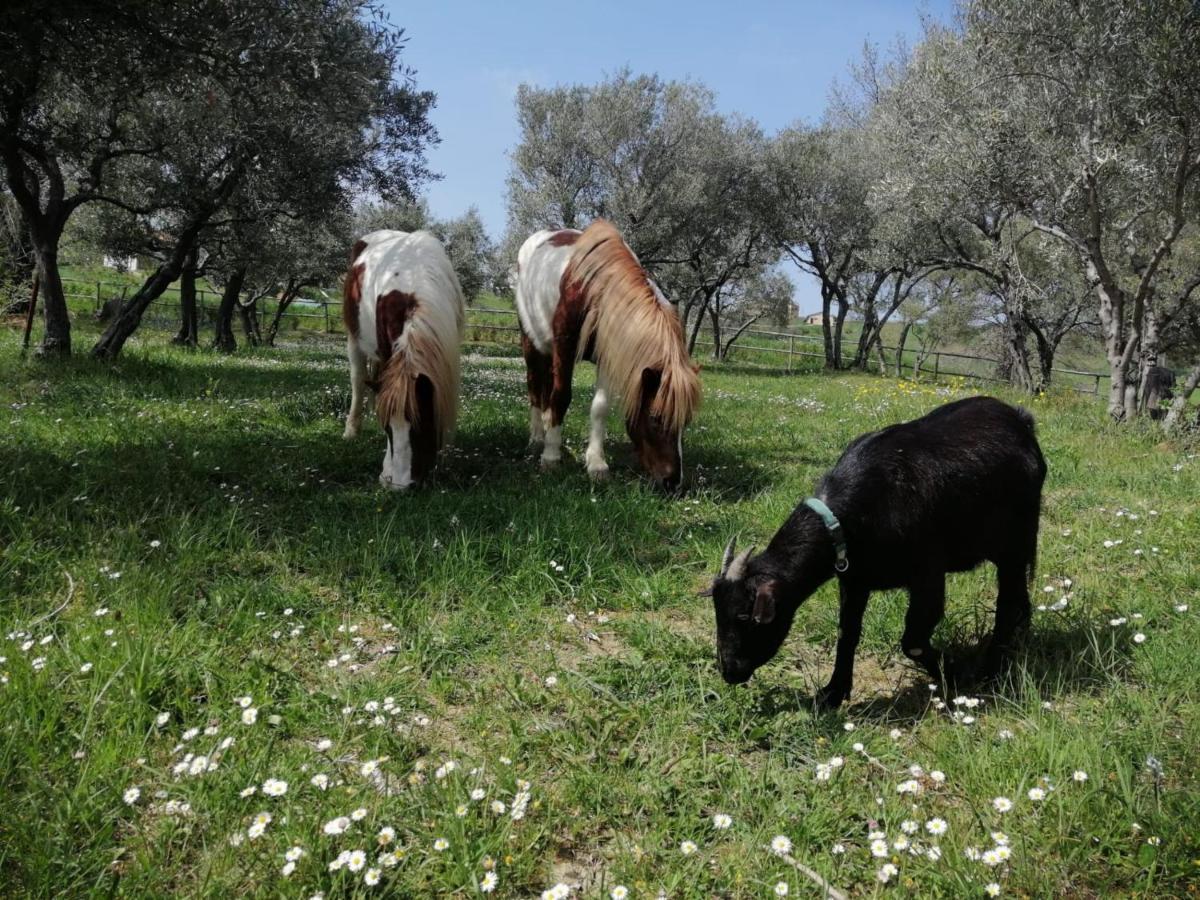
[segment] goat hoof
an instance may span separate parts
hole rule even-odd
[[[561,457],[557,457],[549,459],[543,456],[540,459],[539,463],[542,470],[553,470],[557,468],[561,461]]]
[[[849,691],[843,688],[830,684],[818,691],[815,697],[815,702],[818,709],[825,711],[837,709],[849,696]]]
[[[610,473],[609,467],[606,464],[594,467],[588,467],[588,474],[592,481],[597,482],[603,482],[608,480]]]
[[[358,427],[352,427],[347,425],[343,433],[343,440],[352,440],[358,437],[359,431]]]

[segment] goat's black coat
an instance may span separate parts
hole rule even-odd
[[[915,420],[857,437],[818,485],[816,494],[842,522],[850,568],[840,575],[842,597],[837,657],[833,677],[818,699],[834,706],[850,695],[853,661],[869,592],[882,589],[907,587],[910,598],[902,644],[905,654],[925,667],[936,680],[941,678],[940,662],[928,639],[944,612],[945,573],[972,569],[987,559],[996,565],[999,585],[996,623],[987,664],[994,670],[1015,632],[1030,618],[1028,583],[1035,563],[1041,492],[1046,470],[1030,413],[989,397],[975,397],[947,404]],[[731,684],[743,681],[775,654],[788,633],[796,608],[835,573],[834,545],[819,515],[803,504],[797,508],[759,556],[739,556],[713,583],[722,674]]]

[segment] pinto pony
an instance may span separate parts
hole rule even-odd
[[[531,409],[531,442],[543,444],[542,465],[551,466],[561,460],[562,422],[571,399],[571,380],[577,359],[585,359],[597,365],[596,388],[590,411],[591,425],[586,457],[587,472],[597,480],[609,474],[603,448],[610,396],[623,406],[626,428],[644,470],[669,491],[677,487],[682,475],[682,433],[699,403],[701,390],[696,366],[688,358],[679,317],[611,223],[599,219],[582,232],[572,229],[536,232],[521,247],[518,257],[516,292]]]
[[[344,286],[343,312],[351,374],[352,401],[343,437],[355,438],[361,425],[365,386],[370,385],[376,397],[377,412],[388,439],[380,481],[386,487],[401,491],[430,473],[441,450],[453,434],[459,402],[459,358],[465,323],[465,305],[458,279],[440,242],[428,232],[383,231],[369,233],[355,244]]]

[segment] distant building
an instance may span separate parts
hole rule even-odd
[[[822,312],[816,312],[806,315],[803,319],[804,324],[809,325],[818,325],[822,324]]]
[[[102,265],[105,267],[115,269],[122,272],[134,272],[138,271],[138,260],[136,256],[124,257],[115,257],[105,254],[102,259]]]

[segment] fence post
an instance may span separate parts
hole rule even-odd
[[[329,305],[327,299],[323,299],[323,306],[325,326],[325,333],[330,333]]]
[[[98,312],[102,308],[101,293],[101,281],[96,281],[96,292],[95,311]]]
[[[935,380],[939,377],[940,359],[940,353],[935,353],[935,361],[934,372]]]
[[[1095,388],[1094,392],[1097,397],[1099,396],[1100,383],[1101,377],[1100,375],[1095,375]]]
[[[789,336],[788,362],[787,369],[789,373],[792,371],[794,348],[794,336]]]

